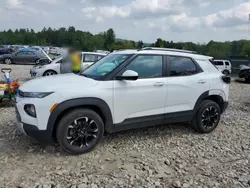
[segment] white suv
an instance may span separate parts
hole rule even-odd
[[[30,69],[30,73],[32,78],[36,77],[49,76],[53,75],[60,74],[62,69],[61,64],[64,63],[64,59],[63,56],[61,56],[57,58],[50,63],[45,65],[39,65],[39,64],[34,66]],[[89,52],[81,52],[81,54],[82,70],[83,70],[87,68],[91,65],[105,56],[107,55],[103,53]],[[67,70],[68,69],[68,65],[66,65]]]
[[[213,61],[215,66],[224,74],[228,76],[229,75],[232,73],[231,64],[232,63],[228,60],[224,60],[216,59],[214,60]]]
[[[51,77],[46,77],[29,81],[22,85],[16,98],[17,127],[25,134],[36,139],[41,143],[48,143],[55,138],[64,150],[73,154],[80,154],[90,151],[98,143],[105,132],[110,133],[134,128],[138,128],[160,124],[182,122],[190,122],[195,130],[201,133],[208,133],[214,130],[217,126],[220,120],[220,116],[224,112],[228,105],[229,86],[230,78],[224,75],[210,62],[208,57],[190,52],[181,50],[150,48],[145,48],[141,50],[127,50],[111,53],[90,67],[79,75],[73,74],[58,75]]]

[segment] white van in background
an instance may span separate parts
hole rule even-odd
[[[44,65],[38,64],[31,68],[30,71],[31,77],[36,77],[49,76],[53,75],[60,74],[62,69],[61,65],[64,61],[64,60],[63,56],[59,56],[59,57],[52,61],[48,64]],[[107,55],[103,53],[89,52],[81,52],[82,70],[84,70],[86,69],[91,65],[105,56]],[[66,67],[62,68],[65,69],[65,68]],[[66,68],[68,69],[67,66]],[[70,71],[69,69],[68,71]]]
[[[232,73],[231,66],[231,62],[229,60],[215,59],[213,61],[215,66],[225,75],[230,75]]]

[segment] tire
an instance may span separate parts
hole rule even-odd
[[[57,72],[53,70],[47,70],[49,71],[45,71],[43,75],[44,76],[48,76],[57,75]]]
[[[225,70],[222,72],[225,76],[229,76],[230,74],[228,70]]]
[[[92,150],[98,143],[102,137],[104,133],[104,124],[102,119],[97,113],[92,110],[88,109],[74,109],[62,117],[58,125],[56,132],[56,137],[58,142],[62,148],[62,149],[71,154],[76,155],[86,153]],[[85,121],[87,123],[85,126]]]
[[[38,64],[40,59],[36,59],[38,60],[35,60],[35,64]]]
[[[219,106],[216,102],[208,100],[204,101],[203,101],[200,106],[196,113],[196,115],[193,120],[192,122],[192,126],[197,132],[202,133],[209,133],[211,132],[217,127],[220,120],[221,114],[221,110]]]
[[[12,64],[13,62],[14,61],[10,58],[5,58],[3,62],[8,65]]]
[[[250,77],[246,77],[245,80],[247,83],[250,83]]]

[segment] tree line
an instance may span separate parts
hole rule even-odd
[[[117,39],[114,30],[110,29],[104,32],[95,35],[91,34],[93,33],[77,30],[72,26],[68,28],[63,27],[58,29],[44,28],[40,31],[36,32],[32,29],[17,29],[14,31],[10,30],[0,32],[0,44],[14,45],[29,45],[50,46],[54,46],[61,47],[70,46],[76,49],[84,51],[105,50],[111,51],[115,50],[124,49],[139,49],[143,47],[155,47],[172,48],[189,50],[208,55],[212,56],[216,58],[223,58],[231,56],[239,56],[250,57],[250,40],[243,40],[228,42],[230,41],[222,42],[211,41],[206,44],[196,44],[192,42],[178,42],[168,41],[158,38],[155,43],[145,43],[142,41],[138,41]]]

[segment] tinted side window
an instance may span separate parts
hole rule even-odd
[[[31,51],[27,51],[27,55],[35,55],[35,53]]]
[[[84,62],[95,62],[96,60],[96,55],[90,54],[84,54]]]
[[[224,65],[223,61],[214,61],[214,64],[217,66],[223,66]]]
[[[135,58],[126,68],[126,70],[132,70],[138,73],[139,78],[153,78],[162,77],[163,59],[163,57],[161,56],[156,56],[142,55]]]
[[[19,52],[15,55],[20,56],[25,56],[26,54],[26,52]]]
[[[192,60],[192,59],[185,57],[170,56],[168,64],[169,62],[170,72],[170,76],[184,76],[196,74],[198,72],[195,64]]]
[[[226,61],[225,64],[227,66],[229,66],[229,62]]]

